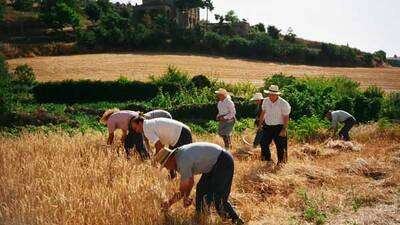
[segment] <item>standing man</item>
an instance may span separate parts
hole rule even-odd
[[[253,97],[249,100],[252,101],[254,101],[257,105],[257,110],[255,122],[256,126],[260,125],[259,124],[259,121],[262,110],[262,105],[264,98],[262,94],[263,93],[255,93]],[[255,137],[253,143],[253,147],[256,148],[260,143],[262,136],[262,130],[260,129],[258,129]]]
[[[225,148],[228,150],[230,150],[232,146],[231,138],[231,134],[233,130],[236,120],[236,111],[235,106],[227,90],[221,88],[215,92],[219,101],[217,106],[218,108],[218,114],[216,118],[217,121],[219,121],[219,128],[218,133],[222,138],[224,142]]]
[[[188,207],[193,203],[190,197],[190,193],[194,185],[194,176],[198,174],[202,175],[196,187],[196,213],[198,216],[209,211],[209,207],[213,202],[219,215],[223,218],[231,219],[234,224],[244,224],[230,203],[229,198],[234,172],[234,161],[232,155],[219,146],[211,143],[194,143],[186,145],[174,150],[170,150],[165,148],[159,151],[154,159],[161,164],[161,166],[171,170],[177,171],[181,176],[179,192],[176,192],[171,199],[163,203],[162,206],[165,210],[183,198],[184,207]]]
[[[268,98],[264,100],[262,106],[262,111],[259,120],[259,128],[263,127],[263,137],[261,141],[262,157],[262,161],[272,161],[271,158],[270,145],[273,139],[277,149],[278,163],[278,167],[287,161],[287,153],[285,155],[285,149],[287,151],[287,132],[289,119],[289,115],[291,111],[291,106],[287,101],[280,97],[281,93],[277,85],[271,85],[268,90],[264,90],[265,93],[268,94]]]
[[[344,127],[339,131],[339,138],[343,139],[345,141],[350,141],[350,139],[349,132],[352,128],[357,122],[354,116],[353,116],[349,113],[343,110],[338,110],[334,111],[330,110],[325,114],[326,118],[332,122],[332,126],[331,128],[334,132],[335,134],[337,131],[339,122],[344,123]]]

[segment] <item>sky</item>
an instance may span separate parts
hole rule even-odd
[[[240,19],[245,19],[253,25],[260,22],[266,25],[274,25],[286,33],[290,26],[298,36],[309,40],[320,41],[344,45],[348,44],[352,47],[358,48],[364,51],[373,52],[380,50],[384,50],[390,57],[395,54],[400,55],[400,0],[212,0],[215,8],[213,12],[209,14],[209,20],[214,21],[214,14],[224,14],[230,10],[234,10]],[[128,2],[141,4],[142,0],[122,0],[119,2]],[[205,10],[202,10],[201,15],[205,18]]]

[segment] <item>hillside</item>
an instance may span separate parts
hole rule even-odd
[[[259,86],[263,85],[263,79],[268,75],[279,73],[283,73],[287,75],[293,75],[297,77],[310,76],[319,76],[323,75],[328,77],[336,75],[341,75],[346,76],[360,82],[362,87],[366,87],[370,85],[376,85],[390,91],[400,90],[400,68],[354,68],[324,67],[282,64],[251,60],[184,54],[150,53],[138,53],[134,54],[96,54],[50,57],[45,57],[23,58],[7,60],[12,68],[19,64],[27,64],[33,67],[35,73],[39,81],[52,81],[68,79],[76,79],[114,80],[121,76],[125,76],[132,79],[141,80],[147,80],[149,75],[161,75],[169,65],[173,65],[188,72],[192,75],[202,74],[232,83],[249,81]]]

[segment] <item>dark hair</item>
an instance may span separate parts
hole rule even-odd
[[[137,117],[132,117],[129,123],[129,124],[142,122],[142,124],[145,119],[142,115],[138,114],[140,115]]]

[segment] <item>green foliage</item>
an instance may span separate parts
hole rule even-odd
[[[274,26],[271,26],[271,25],[267,27],[267,31],[268,35],[274,39],[279,39],[281,30],[280,30]]]
[[[382,107],[381,116],[382,117],[386,117],[386,118],[398,121],[400,121],[400,92],[392,92],[384,99]]]
[[[183,9],[200,8],[206,8],[212,11],[214,8],[214,7],[211,0],[176,0],[175,3],[175,4],[179,9]]]
[[[22,11],[31,11],[33,7],[34,0],[15,0],[12,5],[15,10]]]
[[[11,85],[11,81],[9,73],[7,64],[4,58],[0,56],[0,120],[2,120],[5,115],[11,111],[12,105],[12,99],[11,94],[12,96],[10,85]]]
[[[285,76],[284,74],[280,73],[281,74],[276,74],[271,77],[264,79],[264,86],[266,90],[267,90],[270,85],[277,85],[280,87],[278,88],[283,88],[289,85],[295,84],[296,78],[292,76]]]
[[[80,31],[78,32],[77,41],[78,45],[81,47],[94,48],[96,44],[96,34],[94,31],[90,30],[84,32]]]
[[[297,141],[302,142],[308,142],[316,140],[322,140],[327,137],[326,136],[327,133],[325,129],[329,128],[329,123],[326,121],[319,118],[315,116],[310,116],[312,117],[303,117],[296,121],[291,121],[290,123],[290,127],[289,132],[291,132],[290,135],[294,137]]]
[[[354,212],[357,212],[363,205],[363,200],[360,198],[355,198],[352,203],[352,207]]]
[[[92,21],[93,22],[97,22],[100,18],[102,12],[100,7],[97,3],[96,1],[89,1],[86,5],[84,11],[85,9],[85,12],[88,17],[88,19]]]
[[[194,76],[191,80],[191,81],[196,88],[200,88],[211,87],[211,82],[206,76],[202,75],[196,75],[198,76]]]
[[[242,56],[246,56],[250,55],[250,41],[242,37],[238,36],[235,37],[230,39],[229,38],[226,48],[228,52],[234,55]]]
[[[292,28],[289,28],[287,33],[288,34],[284,35],[284,40],[290,42],[294,43],[296,40],[297,35],[294,33]]]
[[[192,85],[191,79],[190,79],[188,74],[180,70],[173,66],[169,66],[166,73],[163,76],[159,77],[151,76],[150,78],[151,82],[152,82],[158,86],[162,86],[161,87],[165,84],[173,84],[178,85],[182,88],[190,88]]]
[[[203,43],[204,49],[215,51],[223,51],[227,43],[227,38],[214,32],[206,32],[204,36]]]
[[[6,6],[6,0],[0,0],[0,25],[2,24],[4,17],[5,10]]]
[[[61,32],[63,28],[67,26],[71,26],[72,28],[76,30],[80,25],[80,21],[79,14],[71,7],[65,3],[61,2],[63,3],[58,3],[54,6],[53,6],[40,15],[42,21],[50,27],[57,31]]]
[[[259,23],[253,26],[252,27],[253,32],[256,32],[265,33],[266,31],[265,25],[263,23]]]
[[[313,223],[317,225],[321,225],[325,223],[327,219],[327,216],[325,212],[318,207],[318,204],[320,200],[312,198],[309,196],[306,190],[300,190],[299,189],[298,194],[303,201],[304,206],[303,207],[303,216],[306,221],[309,222]]]
[[[372,55],[378,58],[381,62],[386,62],[387,60],[386,56],[386,52],[382,51],[384,50],[380,50],[376,52]]]
[[[33,69],[29,66],[26,64],[22,65],[20,65],[16,67],[14,72],[11,74],[12,78],[12,81],[15,83],[27,85],[33,85],[36,81],[35,75]]]

